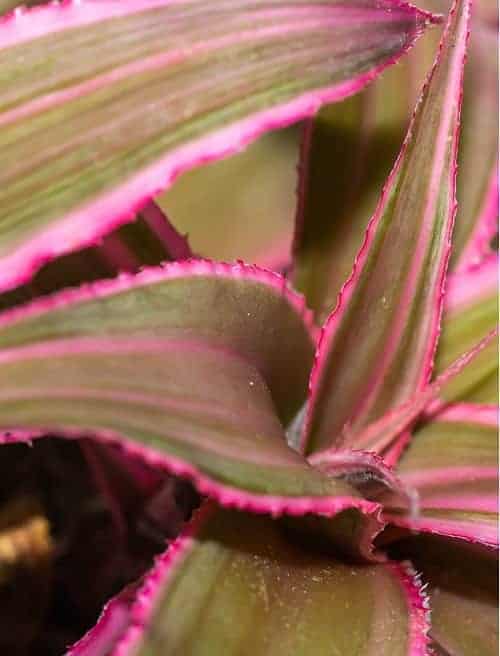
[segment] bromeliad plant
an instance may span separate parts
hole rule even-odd
[[[79,440],[101,497],[113,512],[117,543],[130,543],[130,518],[153,517],[161,537],[180,533],[147,573],[150,542],[136,561],[129,550],[123,590],[106,604],[96,626],[67,652],[73,656],[253,654],[339,655],[484,655],[496,653],[497,440],[496,381],[496,318],[497,254],[492,250],[498,193],[493,156],[480,180],[458,179],[459,207],[452,268],[447,276],[457,204],[455,197],[462,83],[470,20],[470,2],[458,0],[449,14],[436,61],[422,91],[400,152],[369,223],[363,185],[376,187],[394,152],[377,144],[365,155],[394,98],[380,109],[368,90],[318,114],[319,105],[355,94],[406,51],[435,16],[398,1],[217,0],[207,5],[196,0],[93,1],[13,12],[0,23],[0,291],[0,424],[8,472],[11,448],[16,450],[15,468],[31,457],[14,442],[54,443],[54,436]],[[174,229],[152,199],[186,169],[238,151],[262,133],[307,117],[301,160],[293,262],[286,277],[251,264],[218,262],[192,256],[187,242]],[[21,569],[37,589],[40,617],[58,547],[40,498],[16,499],[3,490],[5,519],[0,521],[1,585],[10,585]],[[29,638],[1,636],[11,653],[40,653],[32,626]],[[194,494],[179,501],[180,479],[188,479],[203,498],[188,523],[178,527],[199,501]],[[67,447],[56,452],[61,468],[76,473],[83,464]],[[469,108],[491,91],[466,95],[463,133],[478,116]],[[465,139],[459,162],[480,161],[486,156]],[[74,473],[76,505],[90,492]],[[91,527],[83,535],[91,552],[95,547]],[[399,141],[400,123],[388,121]],[[398,71],[404,77],[419,58]]]

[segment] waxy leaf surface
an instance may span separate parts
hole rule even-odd
[[[358,448],[372,453],[372,457],[378,458],[377,454],[382,454],[385,464],[391,466],[396,462],[404,449],[411,436],[409,429],[424,412],[433,413],[447,404],[460,398],[471,385],[471,380],[479,379],[483,374],[488,362],[497,348],[498,338],[498,330],[494,329],[468,351],[462,354],[453,362],[434,380],[413,395],[409,400],[393,409],[358,433],[356,437],[356,449],[350,451],[354,454]],[[309,457],[309,462],[321,462],[330,460],[346,452],[334,447],[316,452]]]
[[[310,384],[311,394],[302,447],[308,453],[333,446],[357,448],[356,435],[391,409],[407,401],[429,381],[437,341],[442,301],[442,291],[448,258],[455,208],[455,175],[462,78],[469,22],[469,4],[461,1],[452,9],[435,66],[423,91],[400,155],[384,189],[380,203],[369,225],[363,246],[357,256],[352,275],[342,289],[337,306],[326,322],[320,341]]]
[[[207,4],[198,0],[136,0],[125,3],[91,1],[38,8],[6,18],[0,25],[0,203],[3,211],[0,226],[0,288],[8,288],[25,280],[47,259],[92,243],[114,227],[129,220],[150,197],[165,189],[184,170],[235,152],[266,131],[289,124],[315,112],[322,102],[338,100],[357,91],[408,49],[429,21],[429,15],[394,0],[351,0],[348,5],[334,0],[305,3],[296,0],[218,1]]]
[[[271,656],[284,654],[326,656],[337,653],[347,656],[408,656],[424,656],[427,642],[425,598],[411,572],[403,565],[356,566],[339,563],[332,555],[310,552],[292,545],[281,525],[272,519],[225,511],[207,512],[206,508],[186,532],[159,561],[140,593],[132,611],[132,625],[115,650],[113,656],[175,655],[206,656],[223,653],[227,656]]]

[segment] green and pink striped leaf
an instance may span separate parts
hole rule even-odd
[[[498,325],[498,254],[492,254],[479,265],[462,272],[454,273],[448,277],[445,308],[436,360],[436,374],[440,373],[454,360]],[[457,377],[446,390],[445,398],[449,401],[471,401],[486,404],[498,404],[498,341],[494,340],[483,354],[468,368],[464,375]]]
[[[385,499],[386,516],[389,521],[401,527],[474,541],[489,545],[498,545],[498,408],[470,404],[458,404],[449,406],[424,422],[416,432],[408,448],[401,458],[397,471],[400,480],[417,491],[419,498],[418,514],[409,515],[393,497]]]
[[[337,306],[328,319],[323,329],[310,382],[311,393],[301,448],[308,454],[327,448],[365,448],[357,444],[357,435],[388,412],[411,398],[429,382],[438,337],[445,275],[450,250],[451,234],[456,207],[455,194],[456,160],[463,70],[469,26],[470,4],[466,1],[456,3],[451,12],[435,65],[424,88],[399,157],[385,187],[378,207],[369,225],[363,246],[358,254],[351,276],[342,289]]]
[[[465,72],[462,126],[460,144],[457,183],[458,212],[453,239],[453,249],[450,265],[453,270],[462,270],[479,263],[492,252],[491,241],[498,231],[498,131],[496,118],[498,114],[498,24],[488,24],[476,10],[472,28],[470,50]]]
[[[186,238],[179,234],[158,205],[152,201],[142,209],[133,222],[125,225],[104,237],[98,245],[57,258],[41,268],[30,282],[0,295],[0,310],[4,310],[50,293],[80,284],[114,277],[120,272],[136,272],[145,266],[157,265],[167,261],[178,261],[191,258],[192,253]]]
[[[351,271],[369,219],[375,208],[383,182],[387,176],[399,150],[421,80],[432,64],[439,36],[439,32],[430,29],[398,67],[393,67],[361,93],[336,105],[321,110],[315,119],[307,121],[301,156],[298,209],[296,222],[294,280],[296,287],[305,294],[309,305],[323,322],[335,305],[338,293]],[[461,269],[478,263],[491,252],[491,241],[498,229],[498,171],[496,166],[498,147],[496,118],[498,114],[498,90],[497,37],[495,25],[490,25],[474,12],[471,39],[465,70],[457,185],[458,206],[451,259],[452,267]],[[425,8],[444,12],[448,3],[428,1]]]
[[[498,341],[498,330],[494,329],[468,351],[462,354],[451,364],[437,378],[415,394],[410,400],[393,409],[358,433],[357,438],[357,448],[371,453],[373,458],[382,453],[386,467],[394,465],[411,437],[410,428],[425,413],[436,412],[452,401],[470,385],[470,379],[479,376],[484,370],[485,364],[494,354]],[[331,458],[336,459],[337,453],[341,455],[346,452],[334,447],[316,452],[309,457],[310,462],[328,462]]]
[[[314,113],[322,103],[338,100],[359,90],[407,51],[432,17],[398,0],[352,0],[347,4],[334,0],[306,3],[295,0],[242,0],[205,3],[200,0],[132,0],[125,3],[91,0],[16,12],[0,21],[0,202],[3,214],[0,224],[0,290],[25,281],[48,259],[95,243],[97,239],[128,220],[152,197],[168,187],[179,174],[188,169],[238,151],[266,131],[284,126]]]
[[[428,30],[408,55],[398,65],[389,69],[364,91],[342,102],[322,109],[315,118],[307,120],[303,136],[299,169],[298,202],[295,223],[293,278],[295,287],[305,295],[309,306],[314,310],[318,320],[323,322],[335,306],[340,289],[351,273],[355,258],[362,244],[368,222],[376,208],[384,182],[388,176],[400,150],[420,87],[434,60],[440,34],[438,29]],[[443,11],[442,5],[435,10]]]
[[[129,586],[109,601],[104,607],[94,627],[67,651],[65,656],[109,656],[112,650],[117,644],[130,625],[130,612],[137,595],[138,583]]]
[[[352,656],[377,654],[381,656],[422,656],[426,655],[428,622],[427,599],[411,568],[403,563],[368,566],[347,565],[336,560],[334,556],[296,547],[289,539],[285,527],[272,519],[205,507],[181,536],[159,560],[139,593],[131,611],[131,625],[110,656],[143,656],[150,654],[197,656],[223,653],[227,656],[276,656],[284,654],[325,656],[335,653]]]
[[[47,432],[75,438],[90,434],[103,441],[122,444],[124,449],[176,474],[190,478],[202,493],[215,496],[221,504],[277,514],[317,513],[328,517],[351,507],[374,516],[365,521],[378,530],[379,505],[366,500],[346,482],[322,475],[286,445],[284,428],[304,402],[313,352],[309,318],[303,299],[288,289],[285,280],[278,275],[241,264],[227,265],[197,260],[167,266],[61,293],[6,312],[0,319],[0,424],[8,441]]]

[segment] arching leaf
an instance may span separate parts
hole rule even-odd
[[[338,100],[357,91],[410,47],[430,19],[428,14],[394,0],[350,0],[350,4],[329,0],[305,4],[298,0],[216,1],[208,4],[199,0],[135,0],[124,3],[105,1],[52,5],[14,14],[0,22],[0,202],[3,214],[0,224],[0,289],[6,289],[27,280],[45,261],[72,250],[94,244],[98,238],[131,219],[150,198],[168,187],[180,172],[238,151],[267,130],[284,126],[314,113],[323,102]]]
[[[249,508],[258,512],[332,515],[351,507],[376,515],[379,505],[366,501],[345,482],[324,476],[286,445],[284,425],[293,418],[304,399],[313,350],[303,299],[287,289],[281,276],[251,267],[192,261],[179,263],[56,295],[4,314],[0,320],[0,427],[20,439],[16,429],[51,432],[69,437],[91,435],[106,442],[120,443],[130,452],[193,481],[200,492],[215,496],[222,505]]]
[[[326,656],[336,653],[352,656],[376,654],[383,656],[423,656],[426,652],[427,613],[425,596],[410,569],[402,565],[355,566],[341,563],[331,555],[312,552],[295,547],[288,539],[281,526],[273,520],[236,513],[205,511],[158,562],[155,569],[140,592],[132,611],[132,624],[111,656],[173,655],[178,654],[206,656],[224,651],[225,656],[271,656],[284,654]]]

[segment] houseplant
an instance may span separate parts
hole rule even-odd
[[[263,132],[315,114],[321,105],[356,93],[407,50],[424,28],[440,21],[433,15],[398,2],[312,3],[170,3],[146,2],[69,4],[9,14],[1,25],[2,89],[0,128],[3,221],[0,236],[0,277],[4,310],[0,318],[0,421],[5,451],[18,443],[59,438],[81,441],[102,499],[109,505],[118,541],[133,561],[128,521],[156,499],[155,522],[164,535],[180,534],[153,565],[126,566],[130,584],[107,603],[95,628],[68,650],[70,654],[201,654],[238,653],[355,654],[494,653],[495,600],[491,588],[496,530],[495,288],[497,254],[493,251],[495,178],[455,247],[454,269],[447,275],[456,209],[455,186],[463,71],[470,23],[470,3],[458,1],[449,14],[436,61],[423,89],[400,152],[365,232],[356,197],[344,201],[341,238],[337,239],[324,203],[331,185],[326,134],[339,116],[330,108],[305,125],[293,260],[284,275],[239,262],[226,264],[196,257],[151,199],[185,169],[236,152]],[[50,586],[50,565],[58,556],[51,543],[50,512],[31,500],[27,511],[6,502],[5,579],[34,568],[41,586]],[[203,499],[185,526],[179,526],[199,501],[194,493],[176,501],[177,478],[188,479]],[[96,256],[118,277],[88,284]],[[42,619],[23,649],[35,649]],[[64,452],[59,466],[70,468],[74,455]],[[118,227],[140,215],[127,234]],[[153,266],[138,272],[146,253]],[[83,503],[83,482],[73,503]],[[82,260],[68,254],[86,247]],[[331,266],[345,256],[353,265]],[[156,244],[154,256],[143,242]]]

